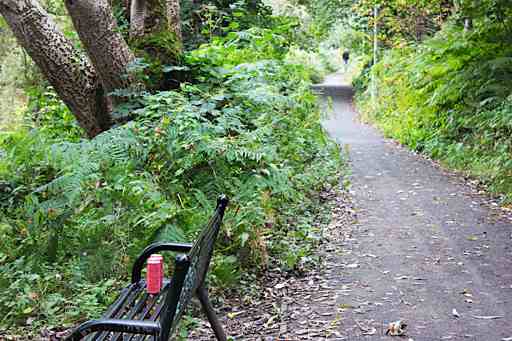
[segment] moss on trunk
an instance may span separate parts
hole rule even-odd
[[[130,40],[130,46],[133,50],[138,58],[143,58],[146,63],[151,66],[146,71],[146,75],[149,79],[149,87],[155,89],[164,89],[172,87],[173,77],[168,73],[163,72],[166,65],[175,65],[181,63],[182,46],[181,33],[179,17],[179,2],[172,0],[146,0],[146,11],[144,23],[144,35],[140,36],[134,35]]]

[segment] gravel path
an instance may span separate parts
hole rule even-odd
[[[338,262],[339,283],[336,289],[338,306],[352,307],[343,312],[340,332],[349,338],[364,334],[374,334],[360,339],[377,340],[391,338],[382,335],[389,321],[403,319],[407,321],[407,336],[414,340],[512,340],[512,232],[510,216],[458,177],[447,173],[433,163],[385,139],[372,127],[359,123],[351,103],[352,89],[342,85],[342,75],[332,75],[321,87],[322,92],[333,99],[333,112],[325,122],[326,130],[349,152],[352,175],[351,195],[358,212],[358,222],[353,226],[350,241],[345,244]]]
[[[326,194],[333,204],[332,221],[326,232],[327,241],[317,252],[323,261],[322,267],[302,278],[288,277],[278,273],[268,273],[257,299],[235,298],[224,302],[223,322],[229,335],[238,340],[395,340],[420,341],[447,340],[512,341],[512,215],[498,206],[459,176],[449,173],[430,161],[407,150],[384,138],[372,127],[359,123],[352,105],[352,88],[343,84],[343,74],[334,74],[317,88],[332,105],[331,113],[325,120],[325,128],[349,155],[352,172],[350,192],[334,191]],[[408,324],[404,338],[385,336],[388,323],[402,319]],[[196,339],[212,339],[205,325],[190,337]]]

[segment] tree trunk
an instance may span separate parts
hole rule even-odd
[[[175,87],[180,84],[178,74],[164,72],[165,65],[173,65],[177,63],[181,60],[182,48],[182,41],[180,15],[180,5],[179,0],[132,0],[131,13],[130,45],[134,50],[137,56],[144,59],[146,63],[150,64],[152,67],[146,70],[146,74],[148,81],[146,85],[149,90],[166,90]]]
[[[0,0],[0,11],[20,44],[31,57],[64,102],[75,116],[79,124],[91,138],[111,127],[111,119],[108,108],[108,102],[95,70],[86,57],[77,50],[73,45],[59,30],[51,18],[36,0]]]
[[[180,11],[180,0],[166,0],[167,8],[167,17],[169,21],[170,30],[175,34],[177,40],[181,48],[182,40],[181,24]]]
[[[143,36],[137,36],[132,42],[135,48],[139,50],[143,50],[154,59],[159,60],[164,64],[175,62],[182,51],[182,40],[180,16],[180,5],[179,0],[132,0],[132,9],[139,9],[144,5],[144,11],[132,11],[131,16],[131,23],[138,27],[143,19]]]
[[[133,80],[129,76],[128,67],[135,59],[134,55],[130,50],[126,42],[120,33],[110,5],[107,0],[66,0],[65,4],[71,17],[76,30],[92,63],[97,71],[105,90],[110,93],[116,90],[128,88],[132,84]]]
[[[143,36],[147,27],[147,32],[152,33],[156,33],[164,30],[173,33],[178,43],[182,44],[182,38],[180,12],[180,4],[179,0],[156,0],[151,1],[141,0],[131,0],[130,21],[131,25],[130,30],[130,37],[134,38]]]
[[[132,0],[130,10],[130,38],[133,39],[139,38],[143,36],[145,31],[144,24],[147,13],[147,5],[145,0]]]

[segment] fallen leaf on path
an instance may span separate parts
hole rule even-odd
[[[233,319],[237,316],[244,313],[245,312],[241,311],[239,312],[231,312],[227,314],[227,316],[229,319]]]
[[[461,317],[460,316],[460,315],[455,308],[452,310],[452,315],[457,318]]]
[[[372,327],[370,330],[364,331],[361,333],[364,335],[373,335],[377,333],[377,332],[376,328]]]
[[[503,318],[505,316],[473,316],[473,318],[478,319],[488,320],[497,319]]]
[[[386,335],[395,336],[400,336],[404,335],[407,324],[406,324],[400,320],[394,322],[392,322],[388,324],[388,330],[386,331]]]
[[[464,288],[461,293],[462,294],[467,294],[471,292],[470,289],[466,288]]]
[[[309,331],[309,329],[300,329],[302,330],[297,330],[295,333],[299,335],[307,334]]]
[[[277,315],[273,315],[273,317],[272,315],[264,325],[265,328],[267,328],[272,325],[272,324],[278,317]]]
[[[284,283],[280,283],[274,286],[275,289],[280,289],[284,288],[287,284],[286,282],[282,282]]]
[[[356,319],[355,322],[356,324],[362,332],[363,335],[372,335],[376,334],[377,331],[376,328],[372,327],[368,327],[362,326]]]

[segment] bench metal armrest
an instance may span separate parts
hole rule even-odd
[[[141,279],[141,272],[144,265],[146,261],[152,254],[157,253],[163,251],[167,251],[183,253],[187,253],[192,249],[192,244],[186,243],[161,242],[152,244],[145,248],[135,262],[132,271],[132,283],[138,283]]]
[[[123,332],[133,334],[140,334],[157,336],[160,334],[161,328],[160,324],[156,322],[150,321],[124,320],[116,319],[103,319],[99,320],[91,320],[83,323],[72,332],[64,341],[78,341],[87,335],[94,332],[108,331],[115,332]]]

